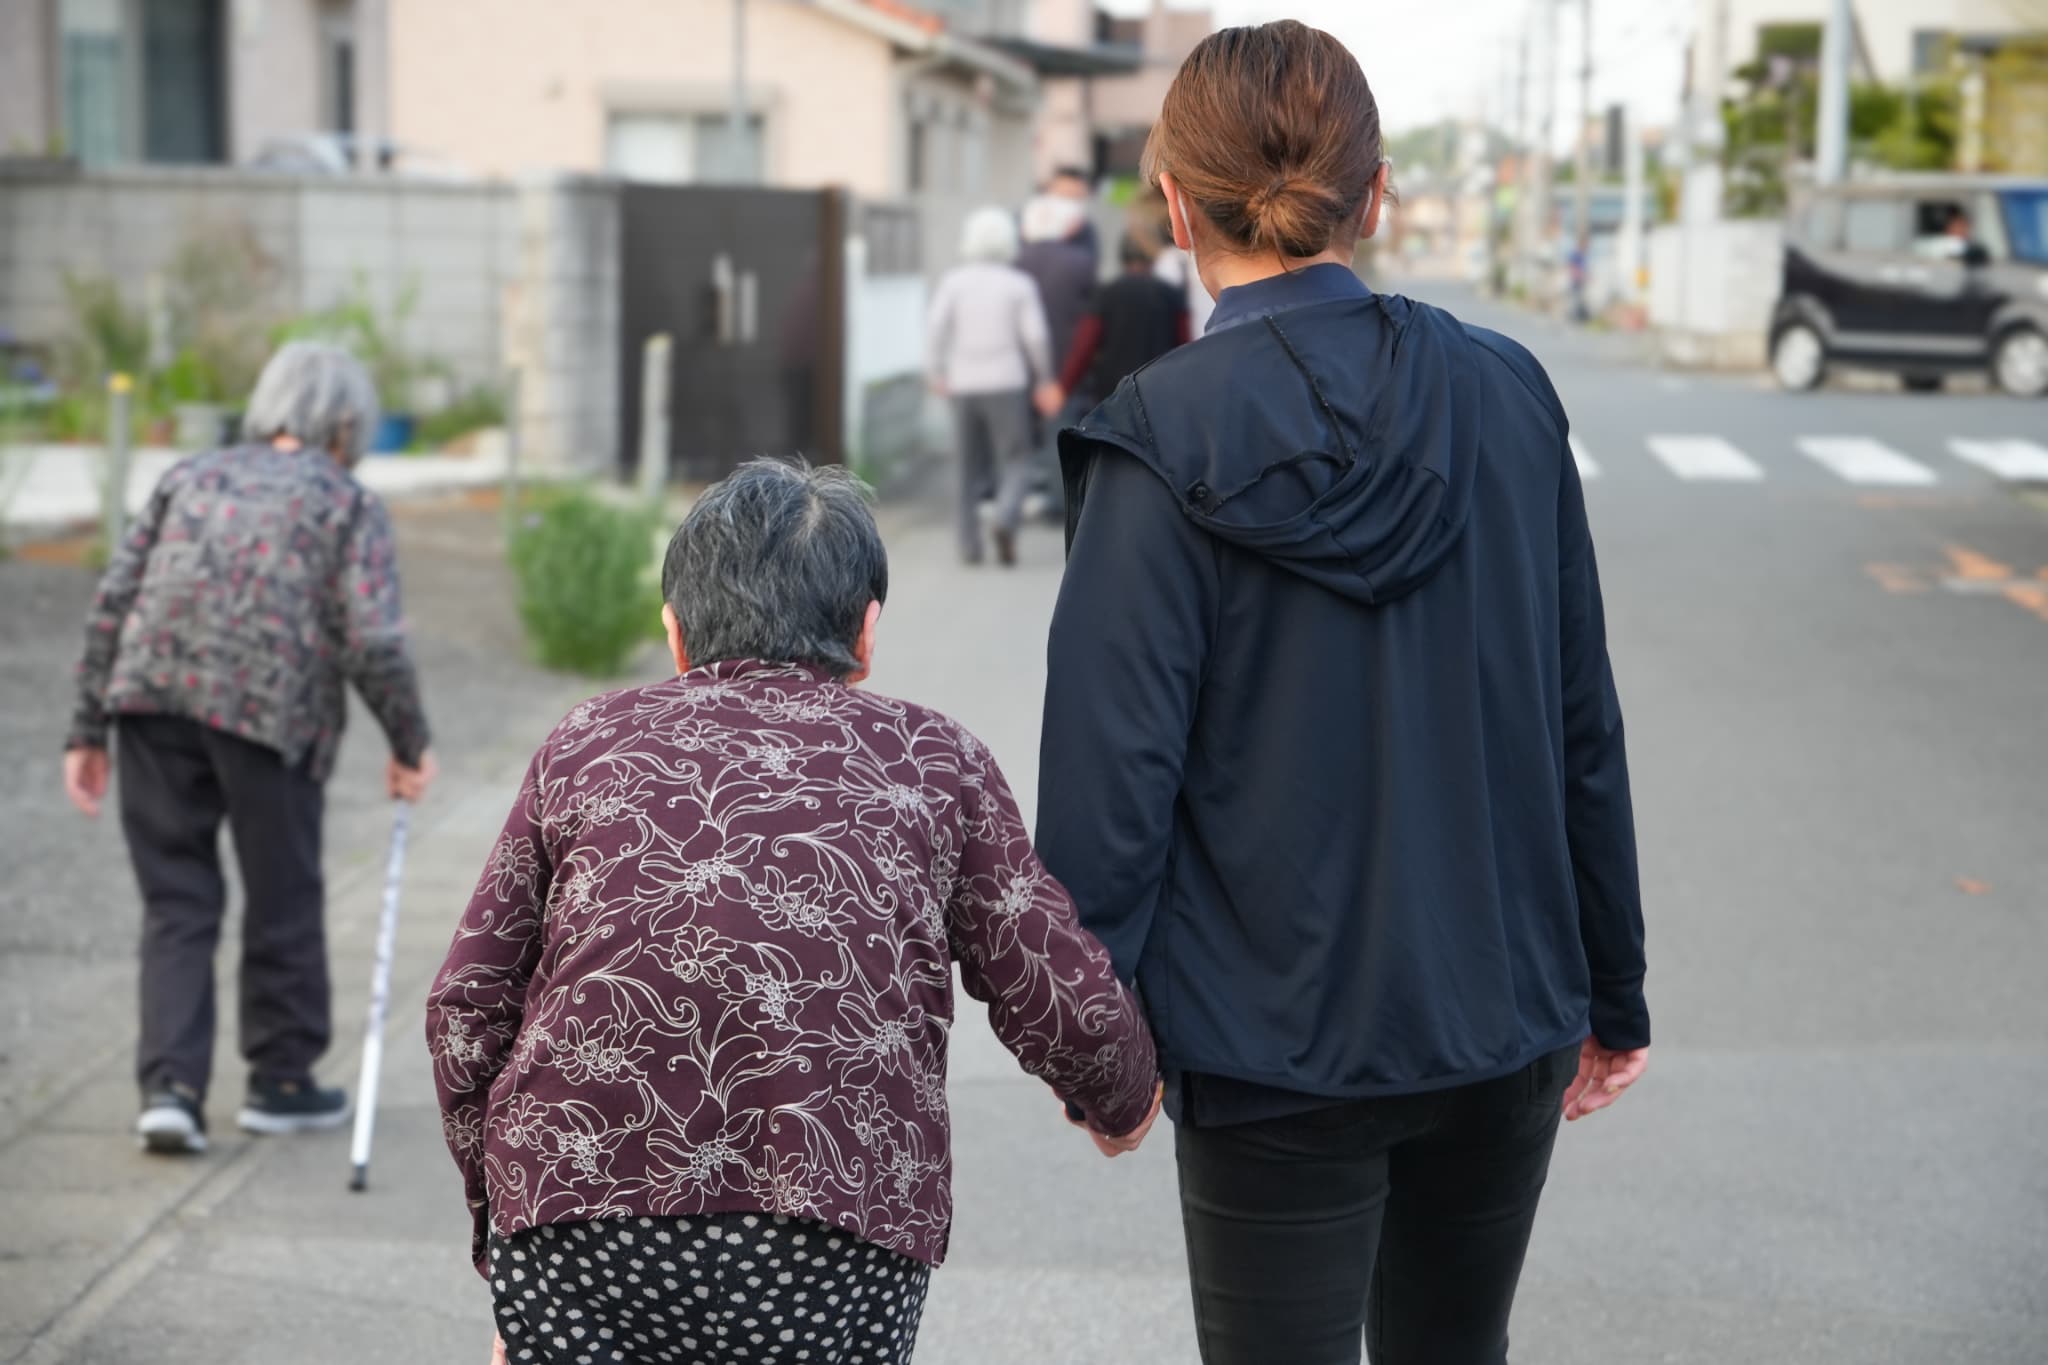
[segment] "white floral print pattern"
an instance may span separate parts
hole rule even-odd
[[[1148,1031],[1099,944],[1079,929],[1068,897],[1037,861],[1012,798],[984,747],[947,718],[789,666],[738,662],[591,700],[575,708],[537,752],[429,997],[428,1033],[449,1147],[464,1175],[481,1259],[488,1234],[604,1217],[755,1211],[814,1219],[933,1265],[943,1258],[951,1216],[945,1078],[954,966],[1023,1064],[1113,1132],[1135,1125],[1148,1105],[1157,1068]]]

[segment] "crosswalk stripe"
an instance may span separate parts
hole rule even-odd
[[[1800,437],[1795,444],[1807,455],[1849,483],[1862,485],[1923,486],[1939,482],[1935,472],[1882,442],[1866,437],[1834,436]]]
[[[1985,469],[2001,479],[2021,481],[2048,481],[2048,450],[2033,442],[2015,439],[1999,440],[1969,440],[1956,438],[1948,441],[1949,448],[1956,457]]]
[[[1707,481],[1757,481],[1765,477],[1762,467],[1724,439],[1716,436],[1682,435],[1655,435],[1647,438],[1647,444],[1652,453],[1681,479]]]
[[[1570,435],[1567,440],[1581,480],[1596,478],[1600,475],[1599,464],[1589,456],[1577,435]]]

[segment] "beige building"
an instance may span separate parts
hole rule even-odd
[[[1044,86],[1034,145],[1035,166],[1041,178],[1057,166],[1079,166],[1100,177],[1134,174],[1145,142],[1167,89],[1185,58],[1215,27],[1212,11],[1153,0],[1146,14],[1130,18],[1113,17],[1097,9],[1092,0],[1038,0],[1030,32]]]
[[[864,196],[1013,197],[1024,185],[1035,80],[1029,69],[990,46],[953,35],[935,15],[877,0],[576,0],[389,0],[390,117],[395,136],[485,175],[515,175],[539,169],[606,172],[652,181],[723,181],[797,187],[843,185]],[[745,131],[733,138],[735,16],[743,11]]]

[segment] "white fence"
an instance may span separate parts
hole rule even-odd
[[[1764,362],[1769,322],[1780,286],[1783,239],[1782,223],[1772,220],[1724,220],[1691,225],[1675,224],[1657,227],[1650,233],[1650,322],[1658,329],[1667,357],[1682,364],[1735,367],[1760,365]]]

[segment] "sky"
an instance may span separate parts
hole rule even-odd
[[[1560,152],[1571,145],[1571,122],[1578,108],[1579,0],[1244,0],[1211,0],[1220,26],[1292,17],[1334,33],[1358,56],[1390,132],[1425,124],[1448,116],[1481,115],[1513,131],[1517,40],[1541,3],[1558,3],[1557,113],[1553,141]],[[1696,9],[1695,0],[1592,0],[1594,43],[1593,103],[1596,111],[1615,101],[1628,104],[1650,125],[1669,124],[1677,113],[1685,38]],[[1120,13],[1143,13],[1149,0],[1107,0],[1105,7]]]

